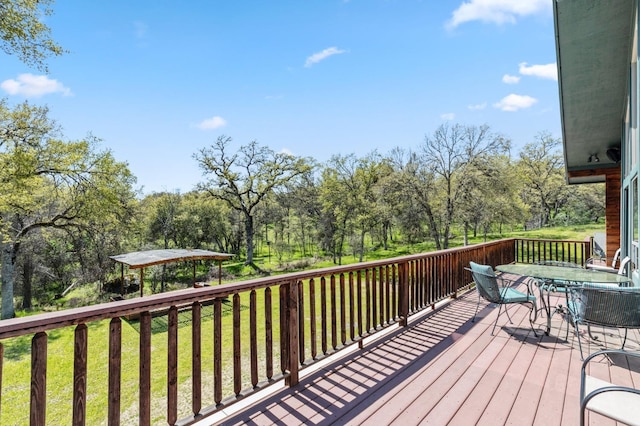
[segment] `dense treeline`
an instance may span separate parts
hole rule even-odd
[[[0,102],[0,214],[3,318],[13,316],[14,300],[19,300],[19,308],[31,309],[34,300],[43,303],[77,283],[105,282],[114,276],[115,267],[108,256],[129,251],[157,248],[201,248],[236,254],[245,264],[261,269],[254,261],[254,249],[267,247],[277,263],[296,257],[329,257],[338,265],[347,253],[362,260],[368,250],[431,240],[437,249],[448,248],[453,235],[464,238],[501,232],[505,228],[534,228],[548,225],[595,222],[604,214],[604,188],[598,185],[569,186],[565,183],[560,141],[545,132],[538,135],[515,156],[510,155],[510,140],[486,127],[444,123],[415,147],[399,147],[384,155],[375,151],[361,157],[351,154],[336,154],[323,164],[275,151],[254,141],[242,146],[237,152],[229,152],[230,137],[220,136],[211,146],[194,153],[194,161],[201,167],[203,179],[191,193],[168,192],[143,195],[135,192],[135,178],[125,164],[114,159],[109,151],[100,150],[98,139],[90,136],[80,141],[66,141],[45,108],[24,103],[12,108]]]

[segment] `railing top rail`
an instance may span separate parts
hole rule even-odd
[[[583,244],[589,240],[573,240],[547,239],[525,238],[514,238],[515,240],[524,241],[536,242],[563,243],[579,244]]]
[[[197,288],[192,288],[138,298],[106,303],[25,317],[9,319],[0,321],[0,339],[73,325],[111,318],[125,316],[146,311],[152,311],[166,308],[170,306],[185,306],[197,301],[203,301],[226,297],[233,294],[290,282],[360,271],[381,266],[404,263],[427,258],[446,256],[455,253],[477,250],[479,246],[488,247],[507,243],[516,239],[511,238],[484,243],[438,251],[366,262],[290,273],[207,287]]]

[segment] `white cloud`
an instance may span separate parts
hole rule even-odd
[[[346,53],[346,51],[335,47],[330,47],[318,52],[313,54],[307,58],[304,67],[310,67],[315,64],[331,56],[338,54]]]
[[[543,65],[532,65],[530,66],[524,62],[519,64],[519,70],[520,74],[529,76],[533,76],[541,78],[554,80],[557,81],[557,67],[556,63],[547,64]]]
[[[136,38],[141,39],[147,38],[146,37],[149,28],[147,24],[143,22],[139,21],[136,21],[132,24],[134,24],[134,31]]]
[[[510,74],[505,74],[502,79],[503,83],[508,84],[516,84],[520,81],[520,77],[516,76],[508,75]]]
[[[441,119],[446,121],[450,121],[455,119],[455,114],[453,113],[443,113],[445,114],[441,114],[440,117]]]
[[[33,97],[35,98],[54,93],[62,93],[63,96],[71,96],[72,94],[71,90],[55,79],[51,79],[44,75],[37,76],[29,73],[19,74],[17,79],[9,79],[0,83],[0,88],[1,88],[10,95],[21,95],[25,97]]]
[[[464,2],[454,11],[451,18],[446,24],[447,28],[452,29],[466,22],[479,21],[487,23],[494,23],[500,25],[506,23],[515,23],[517,18],[549,11],[551,10],[552,1],[547,0],[471,0]]]
[[[487,106],[487,102],[479,104],[471,105],[468,106],[469,111],[470,110],[484,110]]]
[[[223,127],[227,124],[226,120],[219,116],[214,116],[212,117],[204,120],[197,125],[197,127],[204,130],[208,130],[215,129]]]
[[[524,95],[510,94],[498,102],[494,104],[494,107],[502,110],[503,111],[512,112],[531,107],[537,102],[537,99],[529,96]]]

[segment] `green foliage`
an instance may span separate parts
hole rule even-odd
[[[0,101],[0,238],[2,273],[2,318],[10,318],[14,315],[13,296],[14,281],[20,246],[26,238],[43,229],[55,229],[71,235],[74,247],[82,257],[87,245],[97,240],[92,239],[106,230],[117,236],[115,229],[130,218],[134,194],[132,187],[135,179],[124,163],[117,162],[109,151],[98,151],[98,139],[91,136],[79,141],[63,141],[54,121],[48,118],[48,108],[23,103],[12,109]],[[97,261],[98,266],[103,266],[103,262]]]
[[[54,0],[0,0],[0,47],[6,54],[15,55],[24,63],[46,72],[47,68],[44,60],[51,55],[62,55],[64,51],[50,36],[51,30],[44,22],[53,12],[50,6]]]

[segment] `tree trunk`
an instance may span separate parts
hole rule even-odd
[[[1,310],[1,319],[7,319],[15,317],[14,304],[13,298],[14,300],[15,262],[15,247],[13,243],[7,242],[9,243],[2,243],[1,248],[2,252],[1,257],[2,266],[1,271],[1,297],[2,301]]]
[[[22,309],[27,310],[32,308],[32,286],[34,267],[33,260],[32,256],[27,249],[26,251],[23,251],[24,256],[23,263],[23,271],[22,275],[23,279],[22,288],[22,293],[23,297],[22,304]]]
[[[428,219],[429,225],[430,233],[436,245],[436,250],[440,250],[442,249],[440,237],[435,219],[430,207],[425,205],[425,211]]]
[[[254,266],[253,254],[254,250],[253,243],[254,231],[254,227],[253,216],[248,212],[244,212],[245,216],[245,234],[246,242],[247,258],[244,265],[249,265]]]
[[[467,221],[464,221],[464,241],[463,245],[466,246],[468,245],[468,233],[469,225]]]

